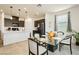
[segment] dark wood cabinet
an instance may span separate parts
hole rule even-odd
[[[40,19],[42,20],[38,20],[34,22],[34,26],[37,27],[36,33],[37,32],[39,32],[40,35],[45,35],[45,19]],[[35,33],[35,30],[34,31]]]
[[[12,16],[12,20],[7,18],[4,19],[4,26],[7,27],[24,27],[24,21],[19,21],[19,17],[15,16]]]
[[[13,16],[12,17],[12,23],[19,23],[19,17]]]
[[[24,27],[24,21],[19,21],[19,27]]]
[[[11,19],[5,18],[4,21],[4,26],[7,27],[12,26],[12,22]]]

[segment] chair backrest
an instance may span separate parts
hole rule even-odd
[[[62,43],[71,44],[72,42],[72,35],[67,35],[62,41]]]
[[[34,38],[37,38],[39,41],[40,37],[40,34],[36,33],[34,34]]]
[[[34,41],[34,39],[30,38],[29,37],[28,42],[29,52],[31,52],[31,54],[35,54],[33,55],[37,54],[37,42]]]
[[[62,37],[64,34],[64,32],[60,31],[58,31],[57,34],[58,37]]]
[[[69,39],[71,45],[72,41],[72,35],[69,35],[64,38],[67,40]]]
[[[47,47],[46,43],[39,41],[36,39],[29,38],[28,40],[29,42],[28,41],[29,45],[29,52],[31,52],[31,54],[36,55],[42,55],[46,53],[47,51]]]

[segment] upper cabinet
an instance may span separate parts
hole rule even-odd
[[[41,36],[42,35],[45,35],[45,19],[40,19],[42,20],[38,20],[34,22],[34,27],[35,25],[36,30],[33,30],[39,32]]]
[[[45,25],[45,19],[40,19],[42,20],[37,20],[34,22],[34,26],[37,27],[41,25],[43,22]]]
[[[24,27],[24,21],[19,21],[19,27]]]
[[[5,18],[4,21],[4,26],[6,27],[10,27],[11,26],[12,28],[12,23],[11,19]]]
[[[11,19],[12,23],[19,23],[19,17],[15,16],[12,16],[12,21]]]
[[[7,27],[24,27],[24,20],[23,19],[16,16],[12,16],[12,20],[11,18],[4,18],[4,26]],[[20,20],[19,21],[19,19],[20,19]]]

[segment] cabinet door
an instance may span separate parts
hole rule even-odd
[[[19,23],[19,17],[13,16],[12,17],[12,23]]]
[[[39,26],[38,25],[38,21],[35,21],[34,24],[35,27]]]
[[[38,27],[39,24],[38,32],[39,31],[41,35],[45,35],[45,19],[41,19],[43,20],[39,20],[35,21],[35,27]]]
[[[45,27],[43,21],[41,24],[41,34],[44,35],[45,31]]]
[[[19,21],[19,27],[24,27],[24,21]]]
[[[11,19],[5,18],[4,19],[4,25],[5,27],[9,27],[10,26],[11,28],[12,24],[12,23]]]

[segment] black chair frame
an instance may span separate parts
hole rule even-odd
[[[63,45],[69,45],[70,47],[70,53],[72,56],[72,44],[71,46],[72,42],[72,35],[69,35],[67,36],[62,40],[59,42],[59,51],[61,51],[62,44]],[[69,39],[70,39],[70,44],[64,43],[61,41],[65,40]]]
[[[39,45],[45,47],[47,50],[40,55],[43,55],[47,53],[48,56],[48,51],[47,44],[44,42],[40,41],[35,38],[34,39],[32,38],[28,38],[28,42],[29,50],[29,56],[30,54],[35,55],[30,49],[29,39],[30,40],[31,40],[37,43],[37,55],[39,55]]]

